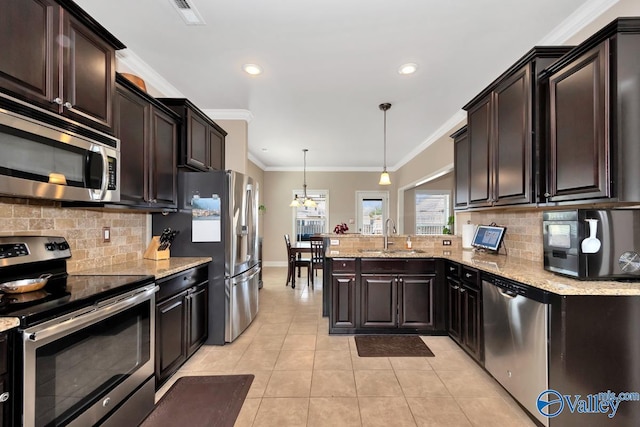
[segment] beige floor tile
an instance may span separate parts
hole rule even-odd
[[[349,352],[349,337],[335,336],[328,336],[327,331],[323,331],[318,333],[316,341],[316,350],[320,350],[341,351]]]
[[[399,383],[393,370],[361,370],[357,371],[354,371],[357,395],[360,396],[402,396],[403,393]]]
[[[350,352],[346,351],[315,351],[315,356],[314,369],[317,370],[327,369],[332,370],[352,370],[353,368]]]
[[[255,370],[261,371],[264,370],[272,370],[274,367],[280,352],[279,350],[261,350],[251,351],[247,350],[239,360],[234,369],[236,371],[251,372]]]
[[[271,376],[272,372],[271,370],[265,371],[255,371],[255,370],[248,373],[255,375],[251,385],[251,386],[247,395],[247,398],[259,398],[263,397],[266,387]],[[246,374],[249,372],[243,371],[234,371],[234,374]]]
[[[314,370],[311,385],[311,397],[356,397],[356,392],[354,374],[352,370]]]
[[[503,399],[499,397],[457,397],[456,400],[467,417],[475,427],[488,427],[501,426],[520,427],[524,426],[528,427],[532,425],[531,423],[521,417],[507,405]]]
[[[426,357],[390,357],[389,360],[394,370],[432,370],[432,368],[428,361]]]
[[[252,341],[247,348],[247,352],[253,351],[272,350],[281,350],[283,343],[285,340],[285,335],[258,335]]]
[[[233,427],[250,427],[252,426],[261,402],[261,398],[246,398],[235,422]]]
[[[360,357],[352,351],[351,355],[353,367],[354,370],[386,370],[393,369],[388,357]]]
[[[471,371],[482,372],[482,370],[463,350],[447,350],[445,351],[434,351],[435,357],[431,357],[427,359],[429,363],[435,371],[447,370],[462,371]]]
[[[259,331],[259,335],[263,336],[266,335],[286,335],[290,325],[289,323],[268,323],[262,325]]]
[[[407,403],[404,397],[394,397],[390,398],[378,397],[358,397],[361,417],[363,427],[387,427],[391,426],[395,427],[416,426],[414,419]]]
[[[309,398],[263,398],[255,418],[253,427],[305,427],[307,423],[307,419],[309,403]]]
[[[310,350],[282,350],[274,368],[276,370],[312,370],[314,365],[314,358],[315,352]]]
[[[287,335],[282,346],[282,350],[315,350],[316,338],[316,334],[310,335]]]
[[[339,397],[337,398],[323,397],[310,398],[308,420],[307,427],[361,427],[360,413],[357,398],[353,397]]]
[[[453,397],[407,397],[406,399],[412,413],[416,422],[419,427],[471,427],[471,424]]]
[[[245,350],[239,349],[241,350],[227,351],[213,351],[206,353],[204,357],[198,360],[197,363],[190,363],[194,359],[193,357],[180,369],[188,371],[210,371],[214,370],[221,371],[232,371],[245,352]]]
[[[474,371],[451,371],[446,370],[438,372],[438,375],[452,396],[459,397],[500,397],[497,383],[485,373],[477,373]]]
[[[460,346],[452,339],[447,336],[422,336],[421,338],[434,353],[434,354],[439,351],[444,351],[461,350]]]
[[[273,371],[265,391],[264,397],[304,397],[308,398],[310,394],[312,371],[308,370],[309,371]]]
[[[300,322],[300,323],[294,320],[291,324],[288,331],[289,335],[317,335],[317,322],[310,323],[306,320],[304,323]]]
[[[418,397],[450,396],[449,392],[438,376],[435,371],[420,371],[400,370],[395,372],[403,392],[405,396]]]

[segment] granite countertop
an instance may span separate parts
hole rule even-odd
[[[582,281],[559,275],[544,270],[542,263],[540,263],[504,255],[480,254],[470,250],[419,249],[412,251],[398,250],[385,253],[381,250],[361,251],[357,249],[349,249],[345,251],[340,251],[329,249],[326,257],[333,258],[439,258],[446,259],[466,265],[544,290],[560,295],[601,295],[605,296],[640,295],[640,281],[635,282],[617,281]]]
[[[180,272],[212,261],[211,257],[172,257],[168,259],[156,261],[155,260],[143,259],[116,264],[108,266],[93,268],[89,270],[84,270],[73,273],[75,275],[151,275],[158,279],[172,275]]]
[[[13,317],[0,317],[0,332],[4,332],[14,328],[18,326],[20,322],[19,318]]]

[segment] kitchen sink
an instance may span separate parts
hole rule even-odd
[[[397,254],[415,254],[424,253],[424,251],[420,249],[372,249],[362,248],[357,250],[361,253],[370,255]]]

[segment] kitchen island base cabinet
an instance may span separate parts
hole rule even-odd
[[[156,340],[155,363],[156,390],[191,357],[204,342],[208,335],[208,266],[190,269],[166,279],[158,281],[159,290],[157,295],[156,314],[156,329],[155,336]]]
[[[389,259],[367,258],[337,259],[327,258],[326,277],[330,277],[330,283],[324,282],[330,290],[330,301],[329,314],[331,334],[409,333],[438,335],[445,334],[445,293],[439,290],[436,271],[442,263],[431,259],[409,259],[397,258]]]

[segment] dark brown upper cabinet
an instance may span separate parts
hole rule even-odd
[[[456,178],[456,191],[465,191],[464,195],[456,195],[456,209],[535,203],[537,194],[538,136],[543,128],[544,112],[540,103],[540,88],[537,77],[544,68],[569,51],[571,47],[534,47],[472,100],[463,107],[467,112],[467,136],[460,135],[456,143],[468,151],[466,156],[463,149],[455,158]]]
[[[115,51],[126,47],[71,1],[36,0],[0,1],[0,90],[8,94],[97,129],[111,133],[113,125],[113,99],[115,95]]]
[[[549,123],[547,141],[546,187],[542,199],[549,204],[567,204],[579,202],[640,202],[640,169],[637,162],[640,157],[640,119],[640,23],[640,19],[619,18],[592,36],[546,70],[541,77],[543,84],[548,85]]]
[[[182,98],[159,98],[161,102],[177,113],[181,117],[183,125],[180,134],[180,148],[178,166],[198,171],[223,170],[225,166],[225,138],[227,133],[189,100]]]
[[[180,120],[176,114],[118,74],[117,79],[117,88],[114,108],[115,112],[115,134],[120,140],[121,156],[120,179],[120,204],[150,210],[174,209],[177,205],[177,171],[176,162],[178,127]]]
[[[470,151],[467,127],[465,126],[450,136],[454,141],[454,160],[455,168],[454,170],[455,184],[454,209],[464,209],[468,207],[469,193],[469,159]]]

